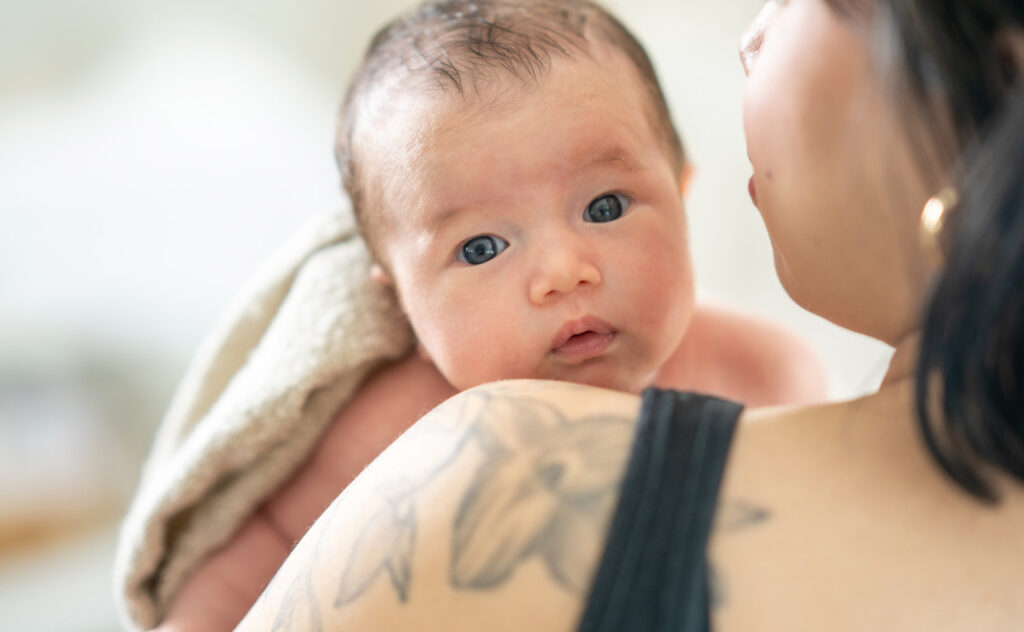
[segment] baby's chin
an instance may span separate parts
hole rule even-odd
[[[478,375],[478,379],[470,379],[454,380],[449,377],[449,382],[459,390],[468,390],[474,386],[507,380],[552,380],[574,384],[580,384],[624,392],[638,394],[653,383],[654,376],[640,378],[635,375],[629,375],[624,372],[594,372],[553,372],[542,375],[538,374],[521,375],[513,374],[483,377]]]
[[[596,387],[639,395],[645,389],[651,385],[652,381],[648,379],[642,380],[638,379],[634,376],[601,376],[597,377],[576,379],[563,379],[565,381],[587,385]]]
[[[572,367],[567,370],[557,370],[545,375],[535,375],[530,377],[541,379],[549,379],[585,385],[634,394],[639,394],[653,383],[655,375],[639,375],[635,372],[625,371],[612,366],[581,367]]]
[[[585,385],[639,395],[644,390],[652,385],[656,377],[656,371],[644,372],[624,369],[613,362],[601,361],[595,361],[572,366],[548,366],[536,372],[507,371],[500,374],[478,375],[463,374],[459,376],[449,375],[444,376],[457,390],[463,391],[482,384],[505,380],[522,379],[552,380]]]

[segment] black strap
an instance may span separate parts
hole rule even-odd
[[[708,396],[655,389],[646,390],[633,448],[604,553],[578,631],[583,632],[690,632],[709,630],[706,556],[705,552],[718,492],[735,425],[743,406]]]

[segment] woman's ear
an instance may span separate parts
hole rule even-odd
[[[370,275],[372,280],[377,283],[389,287],[394,287],[394,283],[388,272],[378,263],[373,263],[370,268]]]
[[[683,167],[680,179],[680,192],[685,198],[688,194],[692,179],[695,172],[695,169],[691,163],[687,162]]]

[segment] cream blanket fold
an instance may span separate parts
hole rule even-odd
[[[348,401],[368,373],[385,361],[403,356],[412,346],[412,334],[391,293],[369,280],[370,257],[347,208],[317,218],[274,256],[230,306],[224,318],[204,341],[179,387],[155,438],[138,490],[122,526],[115,563],[115,589],[124,624],[132,631],[156,627],[183,583],[209,553],[229,539],[245,518],[305,461],[339,408]]]

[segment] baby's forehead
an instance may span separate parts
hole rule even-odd
[[[375,85],[366,89],[360,97],[355,135],[359,149],[366,151],[384,149],[393,156],[397,147],[404,144],[412,151],[422,148],[421,141],[433,135],[458,130],[478,122],[499,119],[510,114],[525,99],[556,102],[577,99],[579,95],[566,90],[563,79],[567,77],[578,86],[583,86],[583,76],[609,82],[609,89],[632,92],[641,96],[640,108],[647,111],[651,99],[639,73],[621,52],[612,50],[599,56],[568,57],[556,59],[544,74],[525,80],[496,73],[479,77],[461,91],[456,91],[447,84],[434,81],[426,74],[398,68],[379,74]],[[575,71],[587,69],[589,73]]]
[[[658,129],[655,117],[642,105],[648,94],[627,59],[620,58],[612,67],[589,60],[561,60],[549,76],[531,84],[501,82],[466,93],[454,93],[422,79],[407,82],[408,76],[398,72],[387,77],[366,94],[353,143],[364,193],[375,201],[376,214],[387,208],[402,208],[423,201],[419,199],[401,199],[403,195],[417,195],[430,188],[437,175],[437,160],[461,153],[469,147],[481,148],[499,166],[503,164],[501,150],[487,144],[486,135],[503,124],[506,130],[517,125],[551,125],[553,134],[566,124],[565,118],[556,118],[569,106],[578,109],[581,116],[596,112],[613,115],[606,118],[591,116],[586,120],[597,121],[590,128],[594,142],[572,147],[566,157],[568,162],[584,162],[595,151],[607,151],[604,140],[620,136],[625,127],[620,125],[621,119],[635,120],[636,115],[643,117],[649,129]],[[461,181],[468,188],[475,188],[484,178],[468,176]],[[623,72],[632,72],[633,78],[624,77]],[[622,93],[634,95],[623,100]],[[549,157],[538,154],[538,161]],[[553,113],[548,124],[547,112]]]

